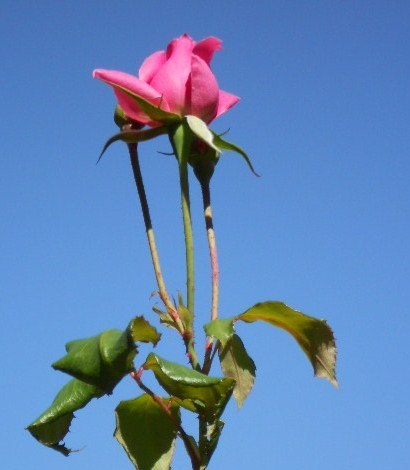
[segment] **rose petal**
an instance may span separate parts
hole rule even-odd
[[[155,75],[161,66],[165,63],[166,59],[166,55],[165,51],[158,51],[146,58],[141,66],[139,70],[139,78],[145,82],[149,83]]]
[[[193,53],[197,55],[203,59],[209,65],[211,61],[215,52],[222,49],[222,41],[215,37],[209,37],[199,42],[194,46]]]
[[[152,125],[152,122],[148,116],[143,112],[132,98],[122,91],[115,88],[114,85],[120,86],[140,96],[155,105],[160,105],[165,111],[169,111],[169,106],[165,99],[162,98],[161,94],[148,84],[133,75],[118,71],[98,69],[93,72],[93,77],[101,80],[112,86],[113,88],[119,104],[127,116],[142,123]]]
[[[167,47],[166,56],[167,60],[159,69],[151,81],[150,85],[163,94],[170,108],[170,111],[181,115],[185,115],[186,86],[191,70],[191,55],[194,44],[192,40],[189,36],[185,35],[172,41]]]
[[[232,107],[240,101],[240,98],[235,95],[229,93],[222,90],[219,90],[219,100],[217,112],[215,117],[219,116],[230,109]]]
[[[208,123],[216,116],[219,98],[219,88],[215,77],[211,70],[205,61],[197,55],[193,54],[191,64],[190,95],[190,109],[189,113],[202,119]]]

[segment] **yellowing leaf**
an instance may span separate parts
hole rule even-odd
[[[311,317],[293,309],[282,302],[272,301],[257,304],[235,318],[250,323],[261,320],[285,330],[293,336],[308,357],[313,367],[316,376],[326,378],[336,387],[338,386],[335,374],[336,356],[336,348],[334,336],[332,331],[325,321]]]
[[[256,368],[255,364],[248,354],[239,336],[233,335],[225,347],[219,349],[219,355],[222,371],[225,377],[229,377],[235,380],[235,386],[233,392],[234,397],[240,409],[249,394],[254,384]]]

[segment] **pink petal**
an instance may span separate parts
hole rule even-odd
[[[170,107],[170,111],[181,115],[185,115],[186,95],[186,86],[191,70],[191,57],[194,44],[192,40],[189,36],[185,35],[172,41],[167,47],[166,56],[167,60],[159,69],[149,84],[163,95]]]
[[[240,101],[240,98],[232,94],[226,92],[222,90],[219,90],[219,102],[217,112],[215,117],[217,117],[227,111],[236,104]]]
[[[152,80],[159,68],[165,63],[166,59],[166,55],[165,51],[158,51],[146,58],[143,63],[139,70],[139,78],[144,81],[148,83]]]
[[[222,42],[220,39],[213,37],[209,37],[197,43],[192,52],[200,57],[208,64],[210,63],[212,59],[215,52],[222,49]]]
[[[155,105],[160,105],[165,111],[169,111],[169,106],[165,99],[162,99],[161,94],[148,84],[133,75],[118,71],[97,69],[93,73],[93,77],[99,79],[112,86],[113,88],[119,104],[127,116],[142,123],[152,125],[150,118],[143,112],[132,98],[122,91],[117,89],[114,85],[120,86],[140,96]]]
[[[190,114],[194,115],[201,118],[206,122],[210,122],[216,115],[218,107],[219,95],[219,88],[215,77],[211,70],[205,61],[198,56],[193,54],[192,57],[191,68],[190,93]]]

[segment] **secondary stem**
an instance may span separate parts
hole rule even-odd
[[[194,315],[195,280],[194,269],[194,250],[193,239],[192,224],[190,208],[190,197],[189,193],[188,170],[187,162],[184,159],[179,162],[180,184],[181,190],[181,200],[183,219],[184,231],[186,247],[186,263],[187,285],[187,309]]]
[[[191,215],[190,208],[190,201],[188,175],[188,167],[185,158],[181,158],[179,161],[179,168],[181,195],[181,200],[186,252],[186,265],[187,287],[187,308],[194,318],[195,275],[194,274],[194,253],[193,236]],[[194,369],[200,369],[199,361],[194,346],[194,339],[191,334],[191,337],[187,338],[188,342],[188,350],[189,358]]]
[[[202,181],[201,185],[203,204],[205,223],[207,234],[210,257],[211,267],[212,290],[211,313],[211,321],[218,319],[219,292],[219,269],[217,249],[214,229],[213,224],[213,218],[211,205],[210,186],[209,181]],[[203,373],[208,374],[212,363],[212,348],[213,340],[212,336],[207,338],[205,356],[202,371]]]
[[[217,249],[214,229],[213,224],[213,217],[212,213],[209,182],[201,184],[205,222],[207,233],[211,264],[212,280],[212,297],[211,316],[211,320],[216,320],[218,317],[219,291],[219,270]]]
[[[161,269],[158,250],[156,244],[155,237],[148,204],[140,167],[137,149],[137,144],[129,144],[128,146],[131,164],[137,189],[141,205],[142,212],[150,251],[160,297],[164,304],[168,312],[174,320],[181,334],[184,334],[184,327],[176,309],[171,301],[166,288]]]

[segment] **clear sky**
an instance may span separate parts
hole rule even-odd
[[[0,284],[2,383],[1,467],[7,470],[104,469],[133,468],[112,435],[116,403],[140,394],[131,380],[124,379],[111,397],[95,401],[78,413],[66,442],[69,447],[83,450],[67,458],[38,444],[23,428],[45,409],[68,378],[48,367],[63,354],[66,341],[94,335],[108,328],[123,328],[136,313],[156,321],[149,295],[155,288],[142,222],[125,147],[121,142],[112,147],[99,165],[94,165],[104,141],[117,131],[111,119],[115,102],[111,89],[90,77],[94,67],[135,72],[145,57],[185,31],[198,40],[213,34],[224,41],[224,49],[215,56],[214,69],[221,87],[242,97],[241,103],[211,126],[218,132],[230,128],[229,139],[247,149],[261,178],[254,177],[236,154],[224,153],[213,181],[214,212],[221,267],[221,313],[226,317],[240,313],[260,300],[281,300],[308,314],[327,319],[336,333],[339,348],[338,391],[322,379],[314,379],[310,364],[289,335],[266,325],[242,325],[237,328],[258,368],[255,388],[239,413],[234,402],[227,407],[224,432],[210,469],[399,470],[409,469],[409,299],[410,49],[410,3],[404,0],[226,1],[4,1],[0,18],[0,100],[2,107],[1,168],[1,280]],[[141,146],[141,160],[169,290],[175,294],[184,288],[183,248],[175,161],[156,152],[170,150],[166,138]],[[209,319],[209,269],[198,187],[192,188],[197,254],[198,327]],[[158,354],[184,362],[182,345],[169,330]],[[174,469],[188,469],[189,465],[179,441]],[[150,348],[143,346],[136,362],[142,363]]]

